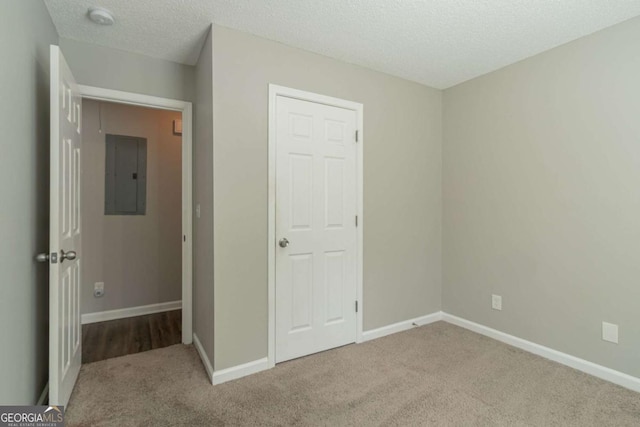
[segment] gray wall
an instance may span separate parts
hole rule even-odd
[[[3,242],[0,246],[0,323],[3,327],[0,336],[0,404],[35,404],[48,379],[48,265],[35,263],[33,257],[38,252],[48,250],[49,180],[49,45],[58,43],[58,37],[43,1],[1,1],[0,6],[0,50],[5,58],[0,70],[0,127],[2,134],[0,166],[0,233]]]
[[[200,204],[201,214],[200,218],[194,217],[193,227],[194,233],[194,245],[193,249],[194,267],[193,307],[194,313],[193,327],[194,333],[200,340],[212,366],[214,353],[213,278],[213,74],[213,54],[212,33],[210,32],[206,39],[195,68],[195,81],[196,95],[194,107],[194,142],[193,146],[194,162],[194,214],[196,205]]]
[[[194,67],[92,44],[61,38],[60,46],[78,83],[86,85],[187,101],[194,101]]]
[[[369,330],[440,310],[441,292],[441,91],[430,88],[226,28],[214,26],[214,112],[215,116],[214,151],[215,361],[216,371],[267,356],[267,176],[268,84],[272,83],[364,103],[364,208],[365,216],[364,249],[364,329]]]
[[[640,378],[640,312],[637,305],[640,300],[640,140],[640,57],[638,49],[640,18],[636,18],[450,89],[444,92],[444,260],[443,309],[450,313],[635,376]],[[601,321],[620,324],[619,346],[601,340]],[[503,295],[503,311],[491,311],[491,293]]]
[[[181,136],[173,136],[173,120],[181,119],[181,113],[84,99],[83,103],[82,158],[82,193],[81,201],[83,234],[82,238],[83,260],[81,299],[82,314],[181,300],[182,280],[182,252],[181,181],[182,177]],[[147,138],[146,214],[140,216],[118,215],[104,215],[105,173],[105,138],[107,134],[133,136]],[[94,282],[105,282],[105,295],[99,298],[93,297]],[[101,112],[101,132],[100,134],[99,105]]]

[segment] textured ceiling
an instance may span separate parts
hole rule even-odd
[[[293,46],[439,88],[446,88],[633,17],[640,15],[640,0],[304,0],[45,0],[60,36],[192,65],[196,62],[203,38],[211,22],[261,36]],[[103,27],[91,23],[85,15],[89,6],[102,6],[112,11],[116,19],[115,26]]]

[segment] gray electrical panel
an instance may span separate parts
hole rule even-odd
[[[146,154],[147,142],[144,138],[106,134],[105,190],[105,215],[145,215],[146,209]]]

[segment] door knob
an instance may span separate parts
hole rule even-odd
[[[71,261],[76,259],[77,256],[75,251],[70,251],[66,252],[63,250],[59,251],[61,252],[60,261],[63,262],[66,260],[67,260]]]
[[[37,262],[42,262],[42,263],[50,261],[49,260],[49,253],[38,253],[35,258]]]
[[[279,242],[279,246],[283,248],[286,248],[289,244],[289,243],[288,239],[284,238],[282,238]]]

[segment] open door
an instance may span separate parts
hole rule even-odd
[[[80,213],[80,181],[81,99],[75,80],[58,46],[51,46],[50,51],[50,138],[50,246],[48,256],[50,267],[49,398],[49,405],[67,405],[81,366],[80,270],[81,266],[80,245],[81,222]]]

